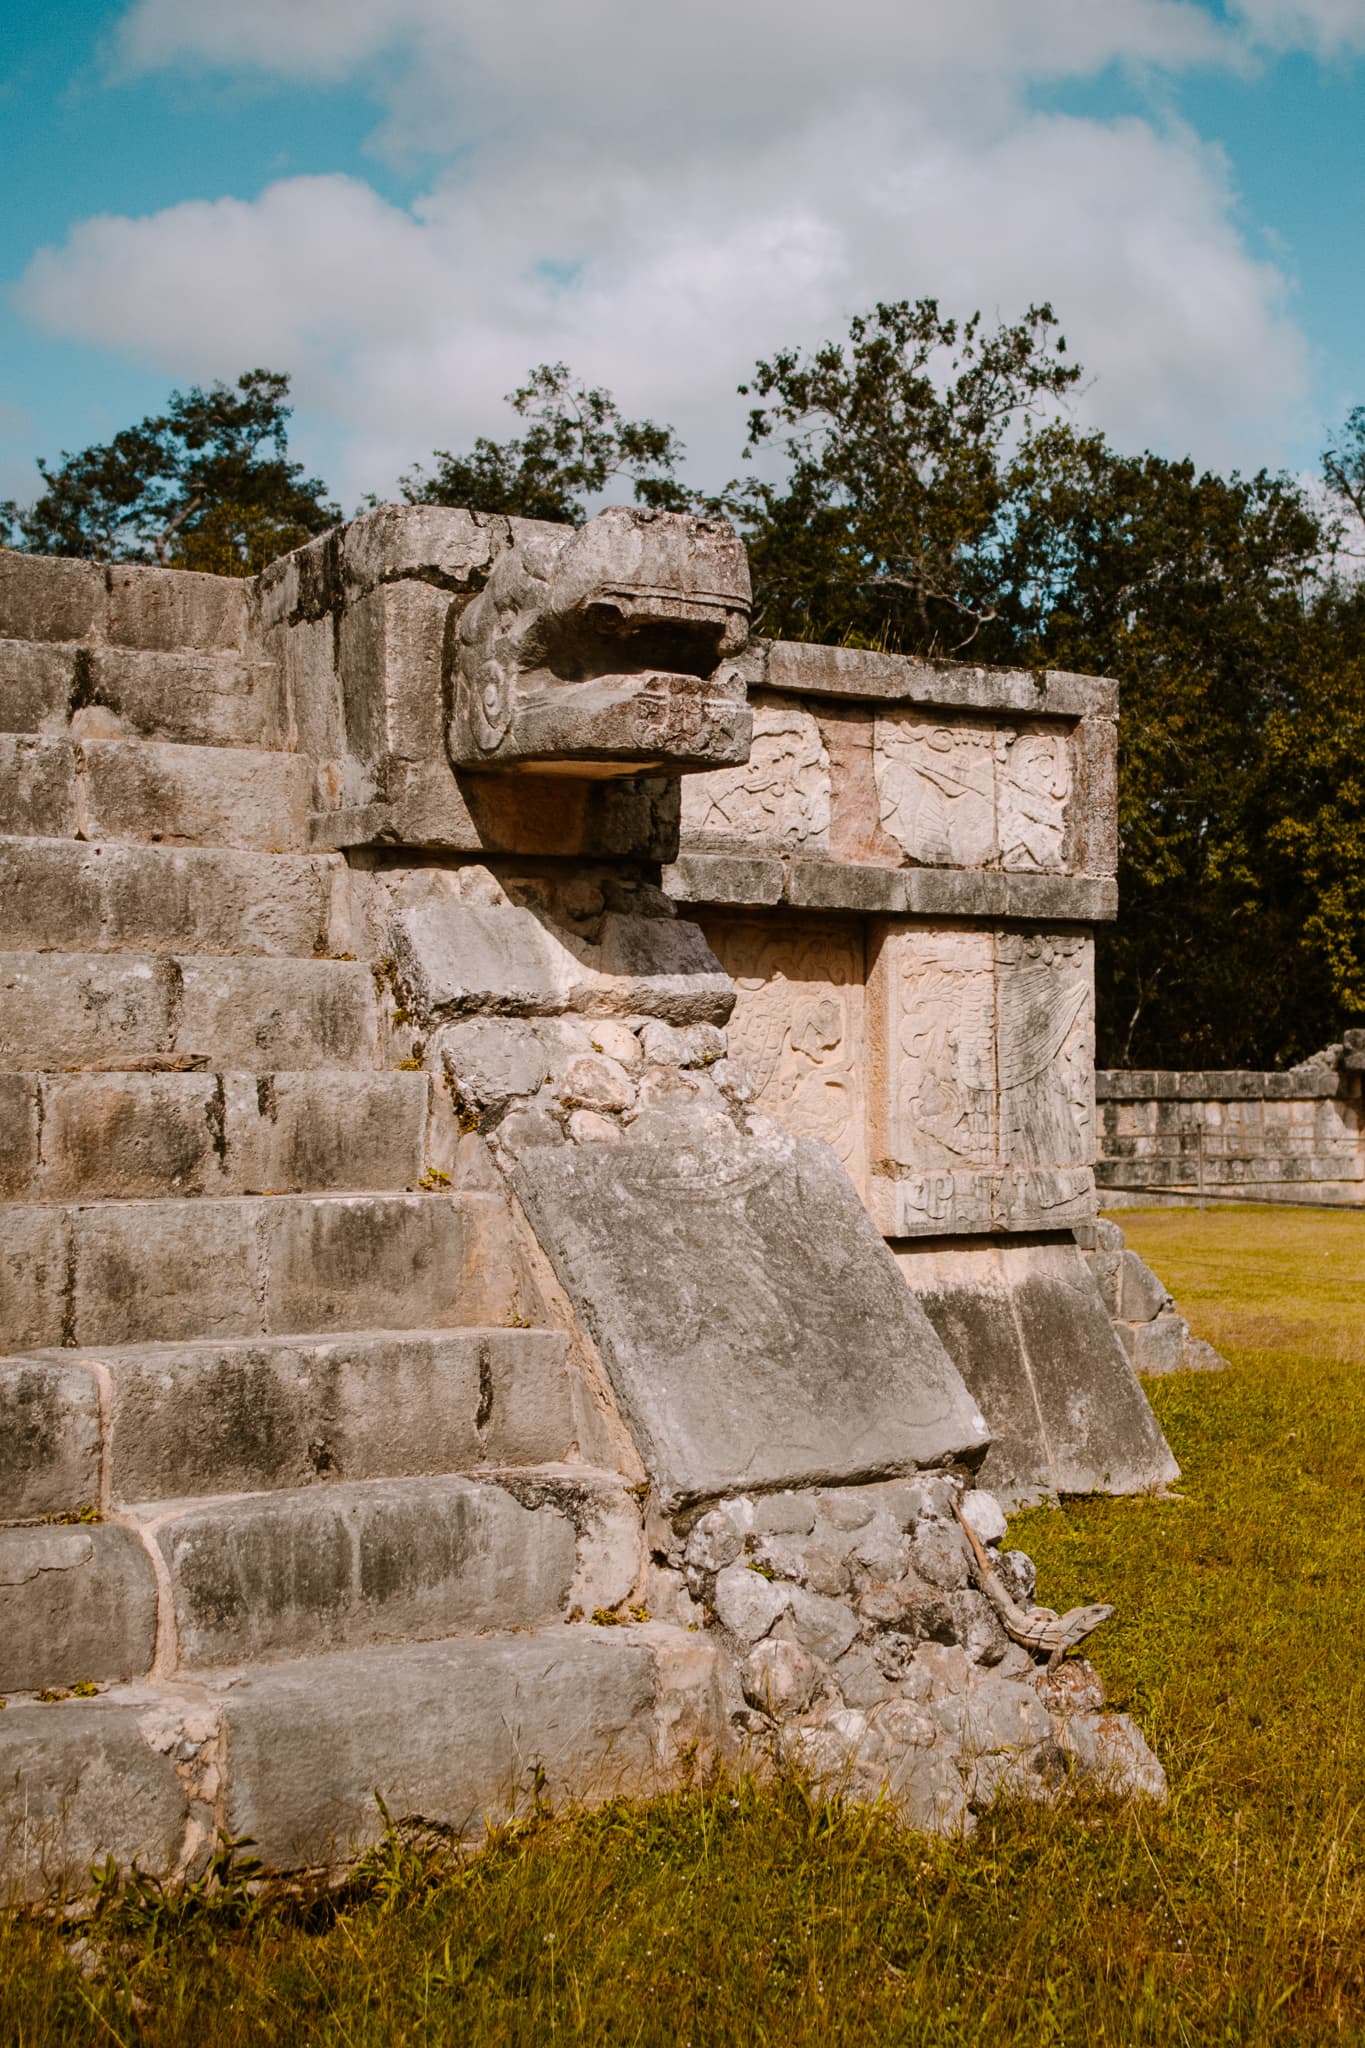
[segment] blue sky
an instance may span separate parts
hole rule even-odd
[[[162,402],[169,388],[266,364],[295,376],[295,449],[349,506],[431,450],[512,427],[501,398],[534,362],[558,357],[684,433],[697,482],[720,483],[736,466],[744,407],[733,388],[760,353],[833,335],[874,298],[934,292],[952,308],[1014,316],[1030,298],[1051,297],[1092,377],[1079,411],[1119,441],[1223,464],[1313,466],[1325,432],[1365,397],[1365,0],[954,0],[692,0],[688,9],[644,10],[623,0],[384,0],[78,0],[42,9],[0,0],[0,123],[7,204],[0,229],[0,494],[31,495],[34,457],[101,438]]]

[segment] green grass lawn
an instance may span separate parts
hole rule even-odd
[[[265,1896],[115,1909],[77,1967],[50,1926],[25,1918],[0,1925],[0,2041],[6,2044],[379,2043],[811,2043],[1232,2044],[1365,2042],[1365,1216],[1289,1210],[1127,1213],[1119,1220],[1203,1333],[1231,1357],[1231,1372],[1154,1381],[1148,1389],[1184,1472],[1177,1501],[1087,1501],[1018,1518],[1011,1535],[1038,1559],[1040,1598],[1057,1607],[1104,1597],[1119,1607],[1093,1652],[1115,1703],[1133,1709],[1171,1773],[1170,1808],[998,1813],[965,1848],[905,1835],[884,1814],[814,1808],[795,1787],[726,1786],[531,1825],[461,1866],[396,1845],[333,1900]]]

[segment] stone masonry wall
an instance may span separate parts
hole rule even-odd
[[[1123,1201],[1243,1200],[1337,1206],[1365,1203],[1365,1031],[1349,1031],[1343,1044],[1289,1072],[1183,1072],[1101,1071],[1095,1076],[1101,1146],[1096,1179],[1107,1196]]]

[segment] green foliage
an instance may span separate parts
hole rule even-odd
[[[692,497],[672,475],[684,452],[672,429],[649,421],[625,422],[611,393],[576,380],[566,364],[540,365],[507,401],[530,425],[524,435],[501,443],[480,436],[467,456],[437,449],[431,472],[415,466],[401,481],[402,498],[409,503],[459,506],[485,512],[579,524],[586,517],[586,502],[618,477],[630,480],[638,503],[663,509],[685,510]]]
[[[258,368],[242,375],[235,385],[172,392],[166,410],[118,433],[111,442],[63,456],[56,469],[38,462],[46,487],[34,505],[23,511],[11,502],[0,507],[0,526],[12,544],[35,552],[113,561],[147,561],[229,575],[249,575],[340,519],[319,478],[307,478],[287,454],[288,376]]]
[[[739,388],[766,402],[751,409],[746,457],[780,434],[788,466],[785,480],[732,486],[726,501],[740,520],[749,544],[759,628],[776,636],[847,640],[932,655],[964,652],[995,618],[993,558],[1013,517],[1006,451],[1079,380],[1049,305],[1033,306],[1018,323],[985,333],[978,313],[961,322],[941,314],[937,300],[882,303],[852,321],[848,343],[828,342],[809,355],[787,349],[758,364],[750,384]]]
[[[472,2043],[791,2044],[905,2044],[905,2048],[1190,2048],[1313,2048],[1358,2041],[1365,2030],[1365,1731],[1358,1666],[1365,1613],[1357,1508],[1365,1475],[1365,1217],[1244,1209],[1124,1215],[1125,1229],[1233,1366],[1224,1376],[1179,1375],[1147,1385],[1183,1469],[1178,1500],[1090,1500],[1016,1519],[1010,1534],[1037,1558],[1042,1597],[1060,1608],[1101,1594],[1119,1607],[1093,1652],[1116,1706],[1133,1710],[1169,1768],[1169,1811],[1090,1804],[996,1812],[966,1846],[906,1834],[888,1812],[813,1802],[797,1782],[765,1787],[745,1778],[502,1829],[479,1856],[465,1856],[429,1827],[396,1823],[342,1888],[295,1891],[229,1876],[172,1924],[155,1892],[144,1915],[102,1913],[71,1934],[32,1916],[0,1923],[0,2037],[28,2048],[275,2044],[313,2048]]]

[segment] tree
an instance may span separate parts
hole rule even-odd
[[[1010,516],[1007,452],[1020,436],[1055,414],[1059,400],[1080,380],[1049,305],[1031,306],[1020,321],[986,333],[978,313],[959,323],[927,298],[883,304],[851,321],[848,343],[828,342],[809,355],[787,349],[760,363],[743,391],[765,401],[751,409],[746,457],[778,437],[789,464],[783,481],[732,485],[725,499],[746,532],[762,630],[786,636],[848,639],[926,654],[985,653],[976,644],[997,616],[992,560]]]
[[[626,422],[610,392],[577,381],[566,364],[540,365],[506,401],[531,425],[523,436],[500,443],[478,436],[469,455],[436,450],[432,472],[416,466],[401,479],[401,494],[406,503],[460,506],[487,512],[580,524],[586,516],[586,502],[619,476],[630,480],[637,503],[673,510],[686,509],[693,497],[673,476],[684,451],[672,428],[649,421]]]
[[[11,542],[31,551],[109,560],[143,560],[230,575],[249,575],[340,519],[319,478],[307,478],[287,454],[288,376],[258,368],[241,375],[236,384],[172,392],[165,411],[75,455],[65,451],[57,468],[38,464],[46,488],[26,512],[11,502],[0,508]]]

